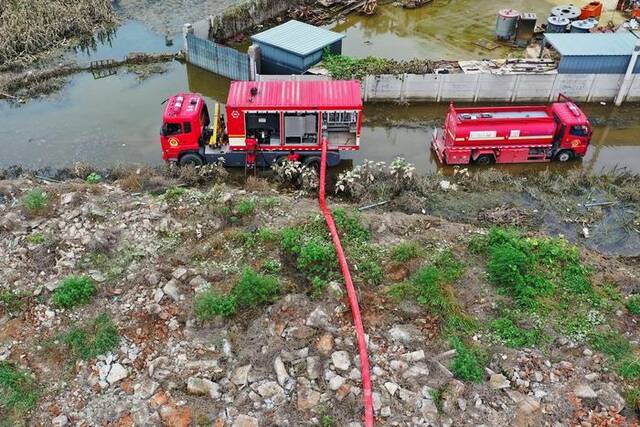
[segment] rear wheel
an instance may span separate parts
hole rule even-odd
[[[304,159],[304,164],[305,166],[310,167],[316,170],[318,172],[320,168],[321,158],[316,156],[312,156]]]
[[[180,158],[179,162],[178,162],[180,166],[202,166],[204,162],[201,156],[197,154],[191,153],[187,153]]]
[[[566,162],[570,160],[574,157],[572,152],[569,150],[564,150],[559,152],[556,156],[556,160],[560,162]]]
[[[493,156],[488,154],[485,154],[478,156],[475,161],[476,164],[481,165],[488,165],[493,164],[495,160]]]

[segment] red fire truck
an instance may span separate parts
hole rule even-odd
[[[432,147],[441,163],[449,165],[474,163],[484,165],[495,163],[547,162],[553,160],[564,162],[585,156],[592,134],[592,127],[587,117],[576,104],[562,94],[556,102],[548,106],[519,106],[456,108],[451,104],[445,120],[444,129],[435,129],[432,140]]]
[[[220,106],[216,103],[212,118],[201,94],[181,93],[173,96],[166,101],[161,132],[162,159],[168,162],[176,162],[180,165],[201,165],[218,161],[223,158],[225,166],[236,167],[254,166],[264,167],[285,158],[298,160],[308,165],[318,166],[320,159],[320,151],[323,138],[328,140],[327,166],[336,166],[340,161],[340,151],[359,150],[362,120],[362,104],[359,81],[278,81],[260,82],[245,81],[231,83],[226,107],[226,122],[222,115]]]

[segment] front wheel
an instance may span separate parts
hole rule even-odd
[[[559,152],[556,156],[556,160],[560,162],[566,162],[572,159],[573,157],[573,153],[568,150],[564,150]]]
[[[197,154],[192,153],[188,153],[188,154],[183,155],[180,159],[178,163],[181,166],[202,166],[204,162],[201,156]]]
[[[476,164],[485,166],[494,163],[494,157],[488,154],[484,154],[479,156],[478,157],[475,161]]]
[[[312,157],[305,158],[303,162],[305,166],[315,169],[317,171],[321,170],[320,169],[321,158],[316,156],[312,156]]]

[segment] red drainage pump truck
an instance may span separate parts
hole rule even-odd
[[[444,128],[435,130],[432,139],[432,147],[441,163],[449,165],[454,165],[474,163],[484,165],[495,163],[515,163],[560,161],[564,162],[585,156],[592,134],[592,127],[587,117],[577,105],[567,97],[560,95],[558,101],[548,106],[516,106],[456,108],[451,104],[445,120]]]
[[[266,82],[238,81],[231,83],[226,107],[226,121],[221,113],[219,104],[215,105],[212,118],[202,96],[194,93],[181,93],[168,98],[164,112],[161,133],[162,159],[168,162],[196,166],[223,160],[226,167],[266,167],[283,159],[297,160],[315,167],[319,166],[323,138],[328,141],[327,166],[335,166],[341,161],[340,152],[359,150],[362,121],[362,103],[359,81],[270,81]]]

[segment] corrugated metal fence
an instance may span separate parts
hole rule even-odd
[[[364,77],[361,83],[363,99],[367,101],[380,101],[445,102],[452,101],[483,102],[487,101],[518,102],[538,101],[545,102],[555,99],[561,92],[580,102],[613,101],[619,91],[625,76],[620,74],[507,74],[503,75],[485,74],[426,74],[422,75],[410,74],[371,76]],[[640,74],[634,76],[624,98],[628,102],[640,101]],[[319,79],[330,79],[325,76],[275,76],[259,75],[259,80],[276,80],[291,79],[296,80]]]
[[[250,80],[250,73],[249,56],[234,49],[216,44],[215,42],[200,38],[192,34],[186,34],[187,48],[187,58],[188,62],[219,75],[227,77],[233,80]]]

